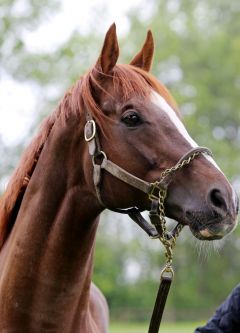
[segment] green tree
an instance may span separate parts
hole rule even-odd
[[[0,80],[11,79],[19,83],[23,83],[31,87],[37,99],[37,107],[31,130],[23,137],[22,141],[14,146],[8,144],[0,138],[0,147],[1,151],[0,160],[1,165],[0,174],[1,181],[0,186],[0,192],[2,192],[7,179],[13,171],[26,144],[30,139],[43,118],[50,114],[67,89],[97,60],[97,51],[96,45],[98,36],[94,33],[83,35],[76,31],[74,31],[66,42],[62,43],[59,47],[48,52],[42,51],[33,52],[29,50],[25,37],[26,33],[34,31],[51,17],[57,14],[60,8],[60,0],[42,0],[38,1],[32,0],[19,1],[3,0],[0,5],[0,16],[1,20],[0,29],[0,71],[1,75]]]

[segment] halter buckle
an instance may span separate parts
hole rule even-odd
[[[159,193],[161,189],[164,189],[164,187],[159,185],[161,184],[157,181],[153,183],[151,183],[151,186],[149,190],[148,196],[151,201],[155,200],[159,200]]]
[[[90,141],[95,137],[96,133],[96,124],[94,120],[92,119],[93,120],[88,120],[85,125],[84,132],[84,137],[86,142],[89,142]]]
[[[107,160],[107,157],[105,152],[101,150],[102,151],[97,152],[92,158],[93,165],[96,166],[94,165],[99,165],[101,166],[104,161]],[[99,159],[99,161],[96,160]]]

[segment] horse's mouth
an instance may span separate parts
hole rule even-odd
[[[224,217],[219,216],[215,216],[207,217],[198,212],[198,213],[188,215],[184,214],[180,214],[179,218],[177,218],[177,221],[182,224],[189,226],[192,233],[197,239],[202,240],[208,240],[208,241],[221,239],[228,234],[232,232],[235,228],[237,224],[236,219],[228,215]]]
[[[190,227],[190,229],[192,233],[197,239],[202,240],[207,240],[209,241],[222,239],[227,233],[226,234],[221,232],[215,233],[212,232],[209,228],[205,228],[200,230],[196,230]]]
[[[202,240],[208,240],[208,241],[221,239],[225,236],[233,231],[236,226],[236,223],[231,218],[227,217],[224,219],[215,219],[204,223],[200,223],[197,225],[193,223],[188,223],[189,227],[192,233],[197,239]]]

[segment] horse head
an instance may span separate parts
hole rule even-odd
[[[101,149],[107,157],[117,165],[131,174],[148,182],[153,183],[160,179],[164,170],[175,165],[182,156],[192,149],[198,147],[197,143],[190,137],[183,123],[176,103],[165,86],[149,73],[153,59],[154,47],[152,32],[148,32],[146,40],[141,50],[128,65],[117,64],[119,50],[115,24],[112,25],[106,35],[102,50],[96,64],[90,72],[83,78],[82,85],[83,108],[92,113],[97,124],[98,140],[101,144]],[[177,171],[172,178],[167,190],[165,205],[166,215],[189,227],[196,238],[209,240],[222,238],[236,227],[236,219],[238,208],[238,200],[234,190],[212,157],[201,154],[188,165]],[[150,210],[150,202],[148,196],[126,182],[118,179],[104,170],[101,181],[101,200],[107,207],[124,208],[131,206],[136,206],[142,210]]]

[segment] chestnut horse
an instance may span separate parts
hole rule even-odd
[[[84,139],[84,129],[89,113],[94,121],[92,131],[98,133],[98,139],[105,156],[126,171],[147,182],[154,182],[160,178],[163,170],[172,166],[185,154],[197,145],[189,135],[181,121],[177,106],[167,89],[149,73],[152,61],[154,45],[151,32],[148,33],[144,46],[128,65],[116,65],[119,53],[115,24],[112,25],[106,35],[102,50],[96,65],[82,77],[65,95],[54,113],[45,120],[39,133],[26,150],[18,167],[12,177],[0,204],[0,332],[17,333],[57,332],[62,333],[106,333],[108,329],[108,312],[106,302],[100,291],[91,282],[95,239],[99,216],[105,207],[118,208],[137,207],[141,210],[150,210],[150,201],[148,195],[131,185],[120,180],[105,170],[101,170],[101,203],[95,189],[93,178],[93,164],[90,154],[92,147]],[[178,171],[168,188],[165,204],[166,215],[190,227],[196,237],[209,240],[222,237],[234,229],[237,211],[237,198],[231,186],[212,158],[201,153],[191,164]]]

